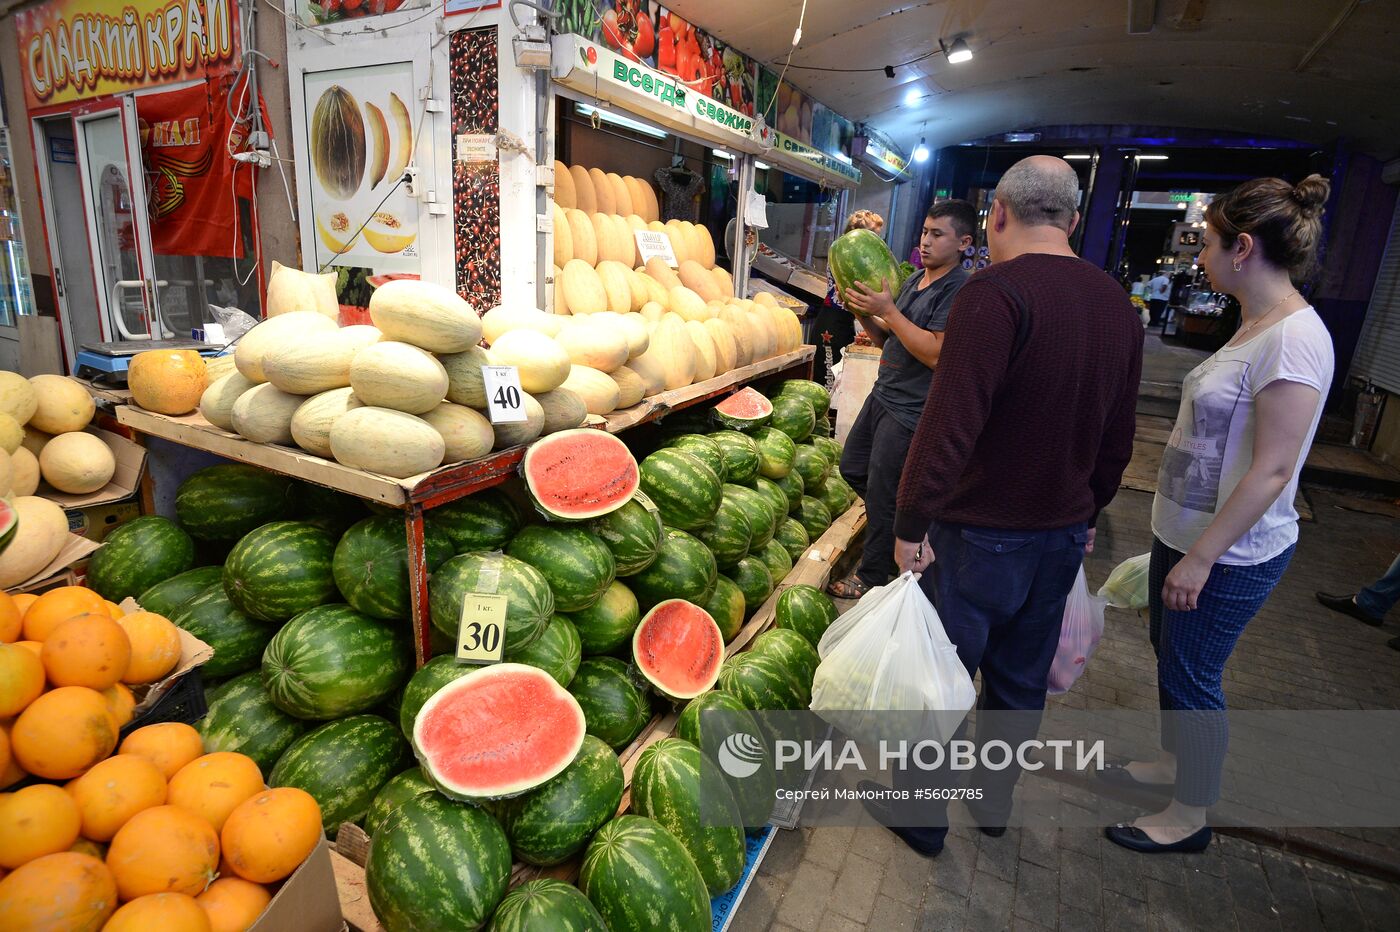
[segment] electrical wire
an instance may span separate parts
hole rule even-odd
[[[322,265],[318,269],[318,273],[324,273],[330,266],[332,262],[348,251],[353,243],[368,225],[381,208],[406,180],[407,173],[401,176],[369,214],[359,227],[348,237],[340,250],[335,253]]]
[[[866,68],[847,68],[816,66],[790,65],[791,69],[799,70],[838,73],[870,73],[883,72],[886,67],[893,68],[907,67],[926,60],[939,54],[939,49],[930,52],[905,62],[897,63],[892,65]],[[776,65],[776,61],[769,64]]]
[[[801,39],[803,23],[805,19],[805,11],[807,7],[807,0],[803,0],[799,15],[799,20],[794,34],[793,39],[781,72],[774,90],[774,94],[763,114],[765,121],[772,112],[778,98],[778,90],[782,85],[787,70],[790,65],[792,56],[798,47]]]

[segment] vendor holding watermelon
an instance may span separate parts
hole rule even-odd
[[[841,474],[865,501],[867,513],[866,541],[860,564],[852,574],[831,584],[827,591],[836,598],[857,599],[872,587],[886,584],[894,570],[894,525],[897,490],[910,442],[923,410],[954,297],[970,274],[961,267],[962,250],[974,242],[976,210],[967,200],[946,200],[933,205],[924,220],[918,249],[923,268],[899,284],[888,280],[878,292],[857,281],[845,289],[844,302],[876,345],[883,349],[877,380],[858,415],[846,441],[840,465]]]

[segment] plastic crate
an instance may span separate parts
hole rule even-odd
[[[195,667],[175,681],[156,702],[152,707],[134,718],[120,729],[119,742],[132,732],[144,726],[161,723],[176,722],[194,725],[204,717],[208,710],[200,667]]]

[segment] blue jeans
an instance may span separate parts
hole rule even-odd
[[[1083,559],[1088,530],[1084,523],[1049,531],[1017,531],[935,523],[928,533],[936,559],[920,580],[970,676],[983,676],[978,710],[1024,712],[1020,715],[990,717],[979,723],[976,741],[1002,740],[1014,747],[1036,735],[1045,703],[1048,672],[1058,646],[1065,604]],[[982,788],[982,800],[969,806],[981,825],[1004,825],[1012,807],[1012,792],[1021,772],[1018,765],[995,771],[975,770],[970,785]],[[941,844],[947,832],[945,802],[919,803],[916,827],[909,831],[930,846]],[[896,771],[895,787],[912,790],[929,785],[950,785],[948,775]]]
[[[1400,599],[1400,555],[1397,556],[1387,571],[1380,579],[1358,592],[1356,596],[1356,603],[1361,609],[1376,618],[1383,618]]]

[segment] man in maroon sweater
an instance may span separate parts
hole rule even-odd
[[[1064,606],[1086,551],[1092,550],[1096,517],[1112,499],[1132,452],[1143,343],[1141,323],[1124,291],[1107,274],[1075,256],[1068,240],[1078,221],[1079,184],[1071,166],[1056,157],[1034,156],[1017,163],[1001,178],[988,219],[987,234],[993,265],[969,279],[953,303],[940,362],[906,460],[897,501],[895,556],[901,570],[916,570],[969,674],[983,675],[979,709],[1015,711],[1016,715],[979,716],[978,741],[1006,740],[1013,746],[1035,735],[1044,706],[1048,671],[1056,651]],[[994,837],[1003,833],[1020,769],[973,774],[983,798],[969,805],[981,828]],[[941,850],[946,832],[945,803],[921,807],[915,827],[894,829],[911,847],[929,857]],[[918,786],[919,774],[898,775],[897,785]]]

